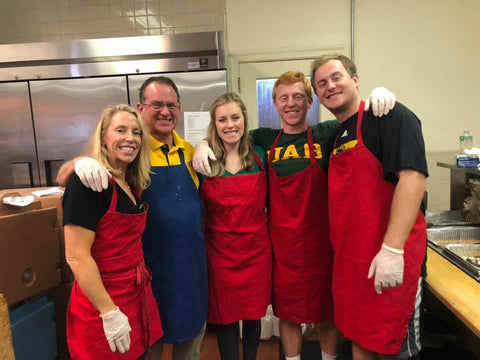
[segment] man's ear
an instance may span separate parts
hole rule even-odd
[[[360,83],[359,82],[359,78],[358,74],[354,74],[352,78],[355,84],[355,87],[358,89]]]
[[[140,113],[142,112],[144,107],[143,104],[142,104],[139,102],[137,102],[136,107],[138,112]]]
[[[307,104],[309,110],[311,107],[312,107],[314,99],[313,98],[313,93],[312,96],[308,101]]]

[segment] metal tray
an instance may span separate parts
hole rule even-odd
[[[470,226],[446,226],[444,227],[435,227],[427,229],[427,237],[430,242],[436,245],[440,246],[444,246],[454,244],[471,244],[480,243],[480,227]]]
[[[443,247],[443,255],[446,257],[468,274],[473,277],[478,281],[480,280],[480,266],[466,260],[470,257],[475,257],[480,256],[480,244],[450,244]]]
[[[428,227],[447,226],[459,226],[480,225],[480,223],[473,223],[465,220],[465,213],[461,210],[443,210],[439,211],[426,211],[425,219]]]

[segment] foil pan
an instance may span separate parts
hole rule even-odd
[[[480,244],[449,244],[451,245],[446,245],[445,248],[459,256],[467,260],[467,258],[479,258],[480,260]]]
[[[480,243],[480,227],[468,226],[446,226],[444,227],[439,227],[427,228],[427,236],[428,240],[436,245],[440,246],[444,246],[454,244],[473,244]]]
[[[444,246],[443,254],[459,267],[466,272],[472,276],[478,281],[480,280],[480,244],[452,244]]]
[[[461,210],[442,210],[440,211],[427,211],[425,215],[425,219],[428,227],[437,226],[459,226],[478,225],[478,223],[473,223],[465,220],[465,213]]]

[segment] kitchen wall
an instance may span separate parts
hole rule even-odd
[[[479,91],[480,73],[478,62],[480,55],[478,36],[480,29],[478,21],[480,14],[480,2],[476,0],[444,0],[440,1],[430,0],[417,1],[413,0],[364,0],[356,2],[356,38],[355,45],[356,61],[359,66],[361,78],[366,79],[362,84],[369,88],[386,80],[385,84],[396,92],[399,100],[411,108],[421,119],[426,144],[430,173],[428,181],[429,205],[431,209],[449,209],[449,181],[450,173],[448,169],[436,167],[437,160],[453,163],[453,155],[459,148],[458,138],[464,129],[469,129],[474,136],[474,146],[480,146],[480,124],[477,107]]]
[[[396,93],[398,100],[404,103],[418,115],[422,123],[431,175],[427,182],[430,209],[449,209],[449,171],[435,167],[438,160],[452,162],[453,154],[458,148],[458,138],[465,128],[474,134],[474,146],[480,146],[480,124],[477,107],[480,78],[480,71],[477,63],[480,56],[479,35],[480,1],[476,0],[421,0],[355,0],[354,58],[360,74],[360,90],[364,96],[375,86],[384,85]],[[226,0],[227,33],[232,77],[236,76],[234,68],[244,61],[269,59],[271,54],[284,58],[297,58],[308,57],[314,52],[320,53],[330,48],[344,47],[346,55],[350,55],[350,1],[308,0],[293,2],[285,0],[263,0],[261,10],[254,0]]]
[[[224,30],[224,17],[225,11],[224,0],[159,0],[155,1],[137,0],[0,0],[0,44],[100,38],[113,37],[136,36]]]

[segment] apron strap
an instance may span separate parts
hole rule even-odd
[[[362,122],[364,110],[365,101],[361,101],[359,108],[358,116],[357,121],[357,130],[356,128],[357,134],[357,141],[358,145],[363,145],[363,141],[361,129]]]
[[[308,144],[310,161],[312,165],[316,163],[314,152],[313,141],[312,132],[310,127],[311,126],[307,124],[307,140]]]
[[[185,159],[184,155],[183,150],[182,151],[179,147],[178,150],[177,149],[179,156],[180,160],[180,164],[184,164],[185,163]]]
[[[357,122],[357,130],[356,128],[357,134],[357,142],[358,144],[362,143],[363,145],[363,141],[361,135],[361,125],[363,117],[365,101],[361,101],[359,108]],[[334,144],[333,149],[337,149],[336,148],[338,141],[338,140],[341,135],[342,134],[338,133],[335,140]],[[333,155],[333,150],[331,155],[332,157]]]
[[[281,129],[279,133],[275,139],[270,149],[270,150],[268,158],[268,166],[269,170],[272,170],[273,156],[274,151],[279,139],[283,132],[283,129]]]
[[[109,208],[109,211],[115,211],[116,209],[117,202],[117,198],[116,183],[114,177],[112,176],[109,180],[109,182],[112,186],[113,190],[112,197]]]
[[[259,167],[262,172],[265,170],[263,165],[262,162],[262,161],[256,152],[252,149],[251,150],[253,153],[253,157],[254,159],[257,163]]]

